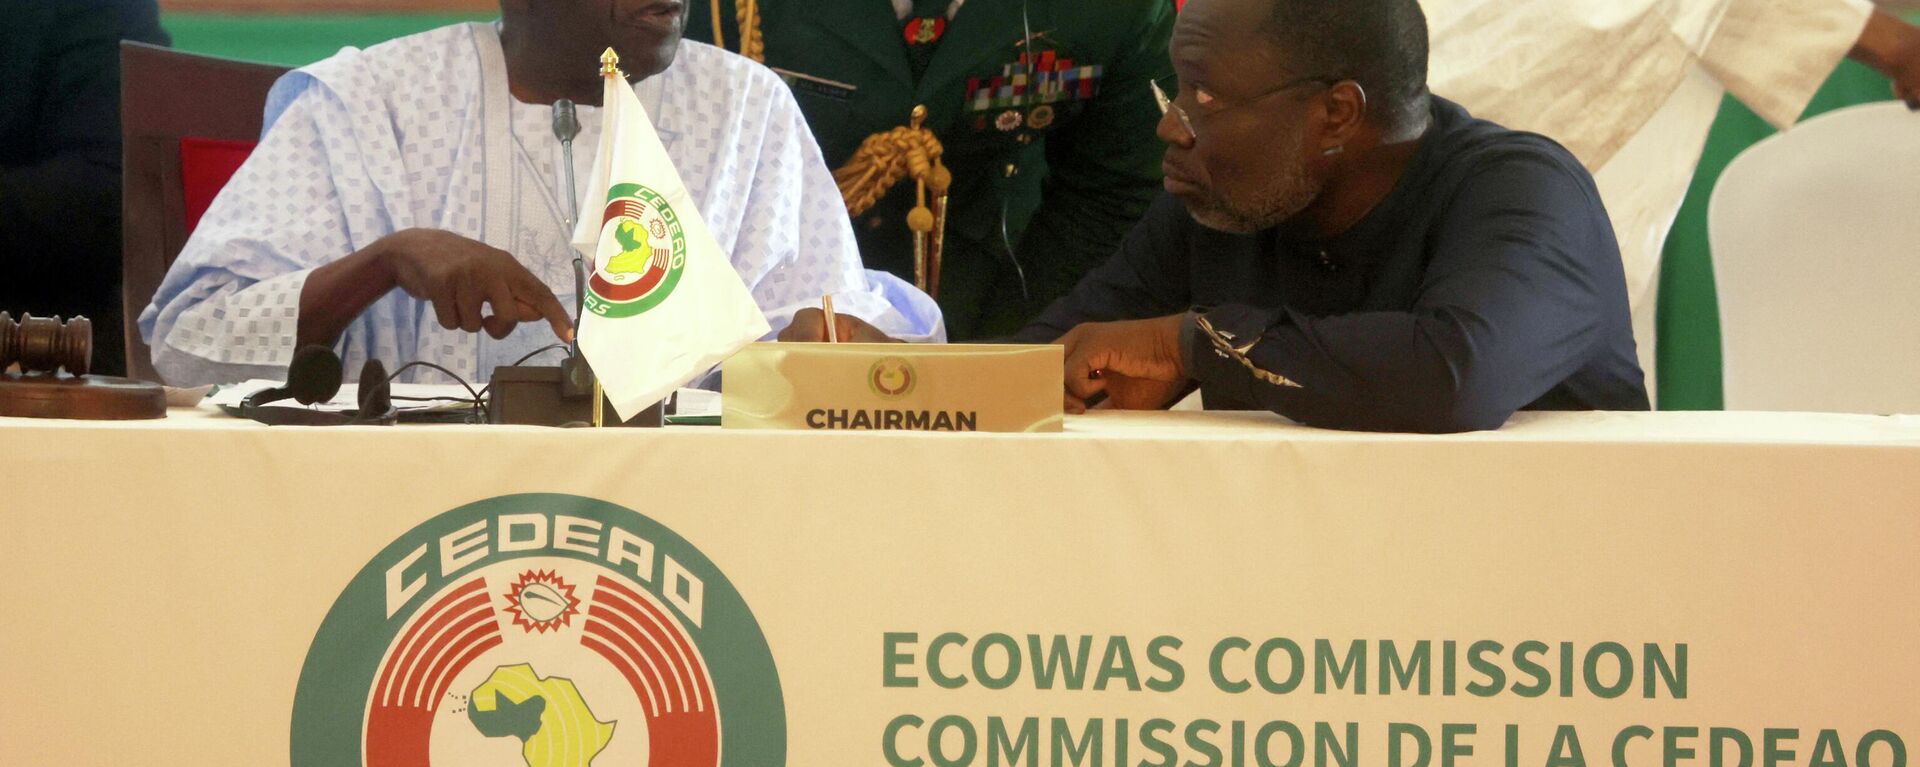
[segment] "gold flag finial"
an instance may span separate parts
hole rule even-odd
[[[619,57],[612,47],[608,47],[603,53],[600,59],[602,65],[601,70],[601,74],[605,77],[614,77],[619,76],[620,72],[618,67]]]

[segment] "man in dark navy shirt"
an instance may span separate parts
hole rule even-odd
[[[1456,105],[1430,95],[1426,85],[1427,29],[1417,0],[1192,0],[1176,24],[1171,50],[1177,81],[1159,85],[1172,102],[1159,125],[1167,190],[1109,260],[1014,339],[1067,346],[1067,407],[1075,412],[1100,395],[1114,408],[1158,409],[1197,384],[1211,409],[1266,409],[1316,427],[1447,433],[1499,427],[1518,409],[1644,410],[1649,406],[1634,350],[1619,251],[1591,177],[1569,152],[1547,139],[1476,120]],[[817,312],[802,313],[782,338],[809,341],[825,335]],[[877,336],[852,324],[842,317],[840,338]]]
[[[1571,154],[1550,140],[1481,121],[1426,90],[1427,25],[1416,0],[1192,0],[1177,22],[1171,50],[1178,82],[1160,84],[1172,103],[1161,123],[1166,191],[1113,257],[1018,335],[1018,340],[1066,345],[1068,409],[1077,411],[1099,395],[1113,408],[1159,409],[1197,383],[1210,409],[1267,409],[1306,424],[1343,429],[1447,433],[1500,427],[1517,409],[1645,409],[1649,406],[1635,355],[1618,247],[1592,179]]]

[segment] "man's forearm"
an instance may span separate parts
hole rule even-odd
[[[300,298],[297,335],[299,346],[314,344],[331,347],[349,325],[370,306],[396,287],[396,277],[390,262],[386,257],[387,241],[382,239],[346,257],[315,269],[304,283]]]
[[[1478,329],[1456,309],[1363,312],[1318,318],[1285,308],[1268,309],[1237,305],[1215,307],[1182,326],[1187,375],[1224,394],[1223,401],[1253,404],[1310,426],[1348,430],[1447,433],[1498,428],[1516,411],[1532,403],[1587,365],[1585,352],[1600,332],[1599,324],[1579,318],[1595,314],[1590,309],[1543,302],[1535,316],[1497,334]]]
[[[1891,77],[1896,76],[1899,64],[1920,49],[1920,30],[1884,10],[1876,9],[1872,14],[1858,41],[1850,52],[1849,56]]]

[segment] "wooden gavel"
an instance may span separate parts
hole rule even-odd
[[[82,315],[63,322],[59,316],[46,318],[23,314],[20,322],[15,322],[9,313],[0,311],[0,372],[17,363],[23,373],[56,373],[63,368],[72,376],[86,376],[90,370],[92,350],[92,322]]]

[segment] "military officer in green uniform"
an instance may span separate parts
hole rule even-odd
[[[1148,83],[1172,73],[1166,50],[1175,11],[1171,0],[694,0],[687,6],[685,35],[758,58],[781,74],[792,87],[830,167],[842,168],[868,137],[906,126],[916,105],[926,107],[925,128],[936,135],[952,178],[947,199],[938,295],[953,341],[1009,335],[1074,286],[1083,274],[1108,258],[1160,189],[1162,146],[1154,134],[1160,115]],[[866,264],[913,280],[915,250],[907,217],[920,201],[912,179],[899,183],[853,221]]]

